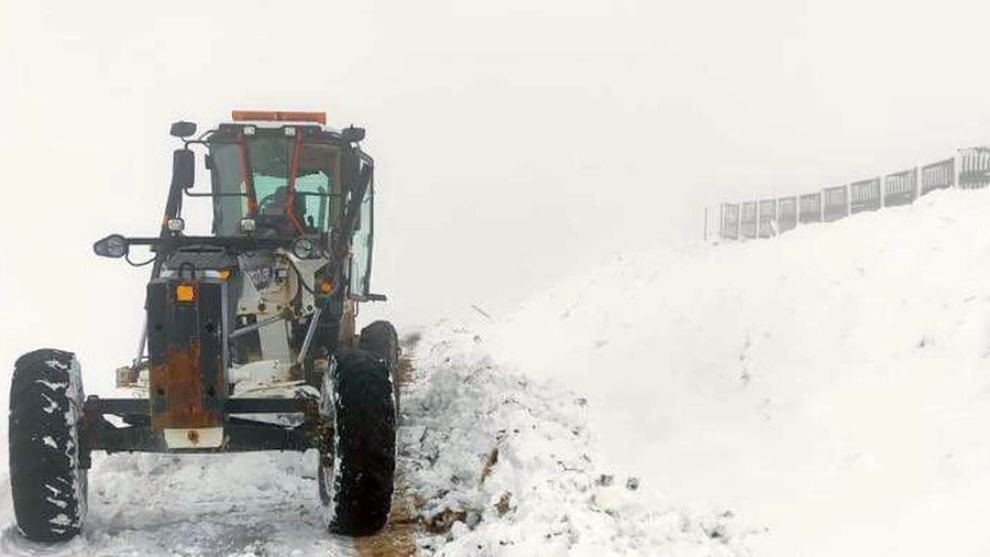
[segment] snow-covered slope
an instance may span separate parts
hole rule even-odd
[[[990,511],[990,329],[990,192],[935,192],[911,206],[855,216],[833,224],[802,227],[773,240],[696,247],[689,250],[635,255],[604,262],[540,295],[487,331],[496,361],[527,375],[556,379],[589,397],[593,424],[611,461],[642,475],[645,485],[684,501],[702,500],[726,506],[748,521],[767,527],[755,553],[762,555],[990,555],[990,537],[979,534]]]
[[[639,488],[639,479],[604,465],[586,422],[587,400],[543,380],[508,373],[490,358],[484,336],[475,332],[482,327],[444,323],[425,334],[417,351],[418,378],[403,403],[409,418],[404,433],[402,466],[408,479],[423,534],[420,545],[426,553],[463,556],[492,555],[532,556],[537,555],[664,555],[673,557],[730,556],[750,555],[745,547],[753,532],[735,520],[731,512],[691,513]]]

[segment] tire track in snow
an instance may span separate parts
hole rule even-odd
[[[327,534],[318,507],[315,453],[245,453],[225,455],[169,455],[151,454],[99,456],[90,474],[89,513],[83,534],[69,543],[52,545],[36,544],[23,538],[14,526],[12,513],[3,508],[0,518],[5,525],[0,536],[0,555],[62,557],[102,556],[267,557],[345,556],[354,554],[352,540]]]

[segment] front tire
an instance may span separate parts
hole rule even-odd
[[[321,453],[319,472],[320,497],[329,530],[333,533],[356,536],[374,534],[386,524],[390,510],[394,482],[396,437],[396,415],[390,373],[386,363],[370,352],[358,349],[341,350],[336,357],[336,364],[324,379],[322,413],[333,425],[332,438]]]
[[[380,320],[372,323],[362,329],[359,338],[359,347],[385,360],[388,364],[391,376],[397,416],[401,416],[399,369],[399,344],[398,335],[395,328],[390,322]]]
[[[16,361],[10,396],[9,435],[9,451],[11,491],[18,530],[31,541],[50,543],[69,540],[80,533],[86,512],[87,490],[86,470],[80,466],[80,442],[79,430],[82,419],[84,396],[79,365],[73,353],[58,350],[44,349],[26,354]]]

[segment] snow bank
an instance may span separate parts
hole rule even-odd
[[[501,370],[488,356],[484,340],[470,329],[446,324],[427,332],[415,352],[415,375],[402,396],[404,420],[400,430],[400,489],[414,504],[421,553],[443,555],[544,555],[659,554],[677,557],[722,557],[750,555],[743,547],[750,534],[729,512],[694,513],[673,506],[640,487],[638,479],[601,465],[586,424],[587,401],[567,391]],[[89,514],[82,536],[62,545],[44,546],[26,541],[15,530],[6,481],[0,486],[0,555],[48,555],[54,557],[94,555],[145,556],[271,556],[360,555],[351,540],[328,535],[318,511],[315,451],[304,453],[256,453],[225,455],[96,454],[89,476]]]
[[[399,454],[425,533],[420,545],[424,552],[447,555],[628,555],[713,556],[748,555],[742,544],[747,535],[728,512],[697,517],[639,489],[638,480],[601,465],[586,424],[587,402],[568,391],[523,376],[507,373],[491,360],[478,329],[448,323],[428,332],[416,349],[416,380],[403,397],[404,424]]]
[[[759,555],[990,555],[990,539],[981,535],[983,518],[990,513],[990,291],[990,235],[987,230],[990,191],[932,193],[911,206],[855,216],[833,224],[805,226],[774,239],[628,256],[601,263],[541,294],[493,326],[487,338],[499,367],[564,382],[590,399],[591,423],[601,435],[605,456],[643,476],[644,482],[683,501],[701,500],[725,505],[769,530],[756,547]]]

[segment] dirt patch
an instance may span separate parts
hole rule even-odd
[[[362,557],[408,556],[416,554],[415,533],[415,525],[409,511],[409,504],[406,493],[406,484],[400,470],[396,480],[396,487],[393,497],[392,508],[387,525],[376,535],[355,539],[355,546],[358,555]]]
[[[400,386],[405,386],[412,382],[413,376],[413,368],[409,354],[408,356],[409,350],[406,348],[403,349],[403,354],[400,358],[398,363],[397,376]]]

